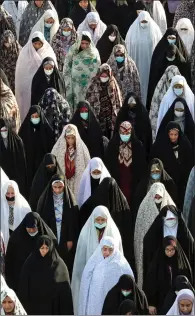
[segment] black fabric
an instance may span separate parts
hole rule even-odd
[[[12,130],[10,126],[6,126],[4,120],[0,118],[0,129],[5,126],[7,127],[8,131],[8,136],[7,138],[8,144],[6,149],[4,142],[0,132],[0,165],[4,171],[7,175],[9,179],[16,181],[18,185],[20,193],[25,197],[29,196],[28,195],[28,189],[27,191],[28,185],[27,170],[24,146],[22,139]]]
[[[146,109],[143,105],[139,97],[133,92],[129,93],[128,93],[126,97],[122,107],[119,112],[116,119],[115,128],[115,132],[119,131],[120,124],[125,121],[129,121],[132,125],[134,129],[135,133],[137,137],[142,143],[144,147],[147,154],[149,154],[152,143],[152,133],[150,121],[148,113]],[[136,103],[135,107],[131,109],[129,106],[128,101],[131,96],[135,99]]]
[[[96,206],[102,205],[107,207],[110,213],[120,232],[122,240],[124,253],[125,257],[131,265],[132,269],[134,265],[133,246],[132,221],[132,213],[130,209],[126,199],[116,182],[113,178],[104,178],[92,195],[89,197],[81,207],[79,213],[80,224],[81,228],[82,228],[93,211]]]
[[[170,290],[176,277],[181,274],[187,276],[191,281],[192,277],[192,272],[187,258],[182,248],[177,240],[172,236],[167,236],[160,245],[154,257],[149,266],[148,270],[143,286],[144,291],[147,297],[149,306],[153,306],[157,308],[157,312],[158,314],[164,302],[166,295]],[[173,246],[175,249],[175,253],[172,257],[168,257],[165,253],[166,246]]]
[[[35,249],[38,238],[43,235],[47,235],[55,241],[56,238],[51,230],[38,214],[34,212],[29,212],[25,217],[17,228],[13,232],[9,240],[5,260],[5,274],[7,285],[15,291],[17,292],[20,275],[23,265],[28,257],[32,252]],[[34,222],[38,229],[38,234],[33,237],[29,235],[27,231],[26,232],[26,227],[30,229]]]
[[[132,158],[132,162],[129,168],[128,169],[132,174],[132,187],[128,189],[131,191],[131,203],[130,207],[131,207],[134,196],[137,186],[146,170],[147,166],[146,155],[144,147],[142,143],[137,138],[134,132],[133,128],[132,127],[131,137],[130,142],[131,140]],[[120,172],[119,168],[120,164],[118,159],[119,153],[120,140],[119,131],[117,132],[109,142],[105,156],[105,164],[107,168],[111,175],[116,181],[119,185],[120,177]]]
[[[63,210],[61,226],[61,234],[59,244],[59,253],[62,258],[67,265],[69,270],[70,275],[71,275],[74,258],[79,233],[78,214],[78,208],[76,204],[75,199],[72,193],[65,183],[64,189],[63,206]],[[37,207],[37,211],[54,233],[57,238],[56,218],[55,213],[53,197],[52,182],[57,180],[65,182],[64,177],[56,174],[51,179],[49,183],[40,198]],[[72,241],[73,245],[72,249],[68,251],[67,244],[68,241]]]
[[[194,196],[192,203],[190,211],[188,220],[188,224],[189,230],[190,230],[193,237],[195,240],[195,198]],[[194,284],[195,286],[195,281]]]
[[[129,275],[124,274],[120,278],[118,282],[108,293],[105,299],[102,312],[102,315],[118,315],[119,308],[122,302],[124,302],[126,299],[131,300],[134,302],[136,310],[137,310],[139,315],[147,315],[148,313],[148,306],[146,297],[143,291],[139,289],[133,278]],[[129,295],[125,297],[121,292],[121,290],[132,291]]]
[[[178,275],[175,279],[173,283],[172,287],[166,296],[162,307],[160,310],[160,315],[166,315],[167,313],[174,303],[177,296],[175,292],[177,291],[177,292],[183,289],[190,289],[195,295],[195,291],[191,284],[186,276],[182,275]]]
[[[72,10],[70,14],[70,17],[72,20],[76,29],[77,29],[79,25],[83,22],[86,17],[86,16],[89,12],[93,12],[96,11],[96,10],[93,5],[89,0],[88,2],[88,6],[86,11],[79,5],[79,1],[77,0],[75,5]]]
[[[72,315],[73,313],[72,298],[67,267],[56,251],[53,241],[50,237],[43,235],[38,240],[36,248],[26,261],[22,269],[19,284],[19,291],[18,295],[21,302],[28,315]],[[41,255],[39,249],[44,244],[49,247],[49,251],[43,258]]]
[[[191,170],[194,165],[194,153],[192,147],[190,143],[183,133],[178,123],[174,122],[169,122],[164,131],[156,139],[155,143],[153,144],[150,156],[152,160],[152,158],[159,158],[163,163],[165,169],[177,186],[178,189],[179,201],[178,205],[181,209],[183,206],[183,201],[186,187],[189,175]],[[177,144],[172,144],[169,138],[168,133],[171,129],[177,129],[179,132],[179,136]],[[176,159],[173,148],[173,145],[178,145],[178,159]]]
[[[184,124],[184,135],[188,138],[193,148],[195,144],[194,142],[195,140],[194,136],[195,128],[195,124],[192,116],[188,106],[184,98],[176,98],[171,106],[165,115],[159,127],[157,137],[164,131],[167,125],[170,121],[174,121],[175,116],[174,113],[175,104],[178,102],[180,102],[183,104],[184,108],[184,113],[185,117]]]
[[[100,126],[94,114],[94,112],[88,101],[82,101],[78,103],[77,109],[74,114],[70,122],[70,123],[76,125],[81,138],[87,147],[89,151],[90,155],[91,158],[96,157],[103,159],[104,155],[104,148],[102,134]],[[88,108],[88,118],[85,122],[80,116],[80,110],[83,106],[84,107]]]
[[[91,175],[90,177],[91,189],[91,194],[93,194],[93,193],[99,185],[100,181],[100,179],[93,179]]]
[[[28,174],[29,187],[31,187],[32,181],[37,170],[45,154],[51,151],[53,147],[54,143],[54,137],[52,129],[43,113],[42,109],[39,106],[35,105],[30,108],[28,113],[19,131],[19,136],[22,138],[24,145],[26,157]],[[31,119],[31,114],[38,113],[40,117],[40,123],[36,125],[32,124]]]
[[[64,80],[62,76],[56,66],[54,60],[50,57],[45,57],[41,65],[35,74],[32,81],[31,92],[31,105],[37,105],[41,99],[44,94],[45,90],[49,88],[53,88],[60,94],[65,98],[65,85]],[[44,63],[51,61],[54,63],[53,73],[49,76],[50,80],[48,81],[46,75],[44,71]]]
[[[130,315],[138,315],[137,309],[136,308],[134,302],[128,299],[127,299],[123,301],[120,306],[117,314],[122,315],[129,315],[129,313],[131,313]]]
[[[55,7],[58,14],[59,20],[60,21],[64,18],[69,16],[71,11],[73,7],[76,3],[77,0],[55,0]]]
[[[0,69],[0,77],[5,85],[9,87],[10,89],[10,85],[8,79],[6,75],[2,69],[1,67]]]
[[[177,216],[178,220],[177,239],[183,250],[188,260],[193,272],[194,264],[194,240],[184,220],[181,212],[176,208],[170,205],[163,207],[161,211],[154,221],[146,234],[144,238],[143,245],[143,258],[144,276],[145,278],[150,264],[153,259],[156,252],[159,246],[163,243],[164,220],[164,216],[165,218],[169,209],[173,214]]]
[[[96,48],[98,49],[100,56],[101,62],[102,64],[107,62],[112,52],[114,46],[118,44],[121,44],[125,46],[125,43],[119,32],[118,28],[116,25],[110,24],[112,25],[108,25],[106,30],[103,34],[102,36],[97,43]],[[115,33],[116,38],[114,42],[111,42],[108,37],[113,33]]]
[[[34,177],[32,184],[30,196],[29,201],[31,208],[34,212],[36,210],[38,201],[41,195],[48,184],[53,175],[62,173],[61,169],[57,161],[55,156],[53,154],[47,153],[44,157]],[[48,168],[47,165],[55,165],[51,168]]]
[[[135,195],[133,211],[135,219],[136,219],[137,213],[141,203],[145,197],[149,190],[151,186],[151,185],[156,181],[151,178],[151,170],[152,166],[157,164],[161,172],[161,178],[157,181],[160,182],[165,186],[166,190],[169,194],[175,203],[176,205],[178,200],[177,188],[172,178],[169,176],[164,167],[162,161],[156,158],[153,158],[149,163],[147,172],[145,174],[138,185]]]
[[[171,65],[177,66],[181,75],[184,76],[189,86],[191,87],[191,71],[190,62],[183,57],[178,47],[175,45],[166,44],[167,47],[166,50],[159,51],[159,54],[154,58],[152,60],[150,68],[149,82],[148,85],[147,106],[148,110],[150,109],[151,103],[154,93],[156,87],[159,81],[163,75],[168,66],[173,66]],[[175,59],[172,61],[168,61],[166,57],[167,56],[171,56],[175,55]]]

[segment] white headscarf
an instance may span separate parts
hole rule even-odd
[[[103,179],[107,177],[111,177],[110,173],[108,171],[103,162],[100,158],[94,157],[89,162],[84,172],[83,173],[80,183],[80,186],[77,200],[79,208],[80,208],[85,201],[91,196],[91,172],[95,170],[97,170],[101,171],[101,176],[99,180],[99,183],[101,183]]]
[[[41,64],[44,58],[49,57],[53,58],[57,66],[56,56],[54,52],[49,43],[45,40],[44,35],[40,32],[35,32],[29,39],[26,45],[21,50],[16,64],[15,87],[15,93],[17,102],[20,110],[21,122],[23,122],[29,110],[31,103],[31,88],[32,80],[34,76]],[[43,46],[37,51],[35,49],[32,43],[32,39],[38,37],[43,42]]]
[[[104,302],[105,298],[107,294],[111,289],[118,281],[120,277],[124,274],[128,274],[134,277],[132,270],[129,264],[121,252],[117,248],[115,241],[112,237],[104,237],[100,242],[100,243],[93,255],[91,256],[86,265],[82,275],[79,297],[78,315],[101,315]],[[105,246],[110,247],[114,249],[112,254],[108,257],[104,259],[101,249]]]
[[[141,90],[142,100],[145,106],[146,102],[148,87],[149,76],[151,60],[153,52],[157,44],[160,40],[162,38],[162,34],[158,26],[151,17],[149,13],[145,11],[142,11],[134,22],[130,27],[127,33],[125,41],[127,49],[129,56],[133,59],[137,66],[140,77]],[[148,22],[146,27],[144,29],[140,24],[144,19]]]
[[[177,32],[178,30],[179,35],[183,41],[185,45],[189,55],[191,55],[192,46],[194,41],[195,35],[195,31],[191,21],[187,18],[182,18],[177,22],[176,26]],[[183,28],[187,29],[187,31],[181,30]]]
[[[1,187],[2,188],[4,184],[8,181],[9,181],[9,178],[8,177],[2,168],[0,166],[1,173],[0,173]]]
[[[160,210],[167,205],[175,205],[175,204],[170,196],[167,192],[164,185],[159,182],[153,184],[145,197],[142,202],[140,206],[138,211],[135,225],[134,238],[134,248],[136,268],[138,277],[138,286],[142,289],[143,277],[143,242],[144,238],[150,227],[159,213],[159,209],[157,207],[154,199],[156,194],[161,195],[162,199]]]
[[[82,229],[78,240],[76,253],[75,257],[72,277],[72,281],[71,285],[73,298],[74,308],[74,312],[76,316],[78,309],[78,304],[80,284],[83,271],[86,264],[89,259],[93,254],[99,244],[97,230],[94,224],[96,218],[100,216],[107,219],[107,224],[104,230],[103,236],[109,236],[115,238],[115,243],[122,254],[123,254],[122,240],[121,239],[120,233],[110,214],[108,209],[104,206],[97,206],[93,211]]]
[[[163,236],[165,237],[169,236],[173,236],[173,237],[177,238],[178,224],[178,217],[169,210],[167,210],[167,214],[166,217],[163,218],[164,222],[163,229]],[[169,227],[165,224],[167,220],[169,220],[172,219],[176,220],[175,225],[173,227]]]
[[[54,24],[51,26],[50,31],[50,44],[52,41],[53,36],[57,33],[59,26],[59,21],[58,17],[57,12],[50,9],[46,11],[45,12],[37,22],[32,29],[32,30],[30,34],[30,38],[31,37],[33,33],[38,31],[44,34],[44,30],[45,22],[47,19],[52,18],[54,19]]]
[[[5,246],[7,249],[7,246],[9,238],[9,206],[8,204],[5,196],[7,192],[8,186],[12,186],[15,192],[14,216],[14,220],[13,229],[14,231],[19,225],[24,218],[27,213],[31,212],[31,209],[28,203],[22,195],[20,194],[18,186],[16,182],[12,180],[8,180],[3,186],[1,190],[2,190],[1,199],[1,230],[3,234],[4,238]]]
[[[177,75],[172,78],[171,84],[168,90],[164,96],[161,102],[158,115],[157,126],[156,134],[157,134],[159,127],[164,117],[168,110],[171,106],[174,101],[177,97],[174,92],[173,89],[174,85],[178,83],[182,83],[184,88],[184,95],[182,96],[185,100],[188,106],[194,120],[194,113],[195,99],[194,95],[192,91],[188,85],[186,80],[183,76],[179,75]]]
[[[79,134],[78,130],[76,126],[72,124],[67,124],[64,128],[61,135],[56,143],[53,148],[51,153],[56,156],[57,161],[64,175],[65,175],[65,154],[67,150],[67,144],[65,138],[65,136],[67,128],[70,128],[74,130],[76,141],[75,162],[75,175],[71,178],[66,180],[69,187],[73,193],[75,197],[77,197],[80,183],[82,175],[84,171],[87,166],[90,159],[90,155],[88,150],[85,144],[82,140]]]
[[[178,292],[178,293],[174,303],[166,315],[181,315],[179,308],[179,301],[183,299],[190,299],[193,303],[192,312],[188,315],[195,315],[195,299],[194,295],[192,291],[188,289],[183,289]]]
[[[162,4],[159,0],[155,0],[154,2],[153,0],[153,18],[156,23],[159,27],[163,35],[164,35],[167,29],[167,21],[165,12],[164,8]]]
[[[100,39],[107,28],[107,26],[101,21],[98,13],[96,12],[89,12],[86,17],[84,21],[80,24],[77,30],[77,33],[81,36],[83,31],[88,31],[91,35],[93,43],[94,43],[95,46],[99,40]],[[92,23],[97,24],[97,26],[94,31],[89,27],[89,24],[94,24]]]

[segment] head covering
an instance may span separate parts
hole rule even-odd
[[[77,35],[73,21],[69,18],[63,18],[61,21],[60,25],[56,33],[53,37],[52,40],[51,45],[56,55],[56,57],[58,64],[59,71],[61,72],[63,71],[63,67],[66,54],[67,56],[68,51],[72,45],[76,42],[77,36]],[[71,32],[70,36],[66,37],[63,34],[64,27],[65,28],[70,28],[70,32]]]
[[[112,52],[107,62],[110,66],[119,86],[120,89],[122,93],[123,100],[124,100],[128,93],[132,92],[132,91],[139,97],[141,97],[140,84],[140,80],[138,71],[135,63],[128,54],[126,49],[125,46],[121,45],[122,44],[118,44],[113,47],[113,48]],[[117,53],[119,52],[124,55],[124,61],[121,65],[121,67],[119,67],[117,62],[116,59],[116,53]]]
[[[44,93],[39,103],[40,106],[43,110],[43,114],[44,112],[45,116],[52,127],[55,137],[55,141],[57,141],[61,134],[64,126],[65,125],[69,122],[70,116],[71,116],[70,107],[67,101],[53,88],[48,88]]]
[[[83,31],[88,31],[91,35],[94,45],[96,45],[98,41],[101,37],[105,31],[107,27],[106,26],[100,19],[100,17],[98,13],[96,12],[92,12],[88,13],[84,21],[78,26],[78,30],[77,31],[79,35],[81,35]],[[95,24],[97,25],[94,31],[90,28],[89,24]]]
[[[75,163],[76,169],[74,178],[72,178],[68,179],[68,184],[74,195],[77,196],[77,195],[82,174],[84,171],[90,159],[90,156],[87,148],[83,141],[81,139],[76,126],[71,124],[67,124],[69,125],[65,126],[60,137],[54,146],[51,153],[55,155],[61,169],[64,174],[66,173],[65,161],[64,159],[67,149],[67,143],[65,139],[67,129],[71,128],[75,132],[76,144],[75,143],[76,149]]]
[[[130,274],[133,278],[134,276],[130,266],[124,257],[118,249],[116,242],[114,238],[105,236],[101,241],[99,245],[94,253],[88,261],[84,269],[82,276],[79,297],[78,311],[79,315],[89,314],[94,315],[101,314],[102,309],[105,298],[108,292],[116,283],[121,275],[126,274]],[[104,258],[102,254],[102,247],[107,246],[113,248],[113,252],[108,258]]]
[[[160,0],[156,0],[149,3],[145,2],[146,7],[151,15],[151,16],[159,27],[163,35],[166,32],[167,28],[167,20],[164,7]]]
[[[189,175],[189,176],[186,188],[184,201],[183,210],[183,215],[186,222],[188,222],[189,212],[190,212],[190,208],[192,204],[193,199],[195,195],[194,185],[195,181],[195,166],[194,166],[191,171]]]
[[[168,312],[167,315],[178,315],[180,314],[179,307],[179,301],[183,299],[185,299],[190,300],[193,304],[191,313],[188,315],[194,315],[195,313],[195,301],[194,303],[195,298],[194,294],[191,290],[187,289],[182,289],[182,290],[178,292],[177,296],[173,305]]]
[[[6,313],[3,308],[2,303],[6,297],[9,297],[11,299],[14,304],[14,310],[12,311],[13,315],[27,315],[27,314],[18,298],[15,292],[7,286],[7,287],[2,289],[1,294],[1,315],[6,315]]]
[[[167,192],[163,184],[159,182],[153,184],[145,197],[140,205],[137,216],[135,225],[134,236],[134,245],[135,259],[138,278],[138,285],[141,289],[143,280],[143,268],[145,268],[143,265],[143,243],[144,237],[153,222],[159,213],[162,208],[167,205],[175,205],[175,204],[170,196]],[[156,204],[154,199],[156,194],[160,195],[162,199],[160,206],[160,211]]]
[[[187,18],[182,18],[179,20],[178,21],[176,25],[176,28],[179,34],[185,45],[189,55],[190,57],[191,53],[192,47],[195,35],[195,31],[191,21]]]
[[[127,313],[131,313],[133,315],[138,315],[137,309],[135,304],[132,300],[126,299],[120,304],[119,311],[119,315],[127,315]]]
[[[26,45],[22,49],[18,58],[16,66],[16,75],[15,79],[16,87],[15,86],[16,99],[18,103],[20,111],[22,123],[25,118],[28,112],[30,106],[31,88],[32,80],[36,72],[41,65],[42,61],[45,57],[52,57],[57,66],[56,58],[52,48],[49,44],[45,39],[43,34],[40,32],[35,32],[29,39]],[[32,44],[32,40],[38,37],[44,45],[40,49],[36,51]]]
[[[49,30],[49,39],[48,41],[51,45],[52,40],[54,36],[57,32],[59,27],[59,21],[57,12],[52,9],[47,9],[43,14],[34,25],[29,36],[30,38],[33,34],[33,33],[38,31],[44,34],[45,36],[45,21],[50,18],[53,18],[54,22],[50,29]]]
[[[74,261],[72,280],[71,286],[73,295],[74,311],[77,312],[78,308],[78,297],[81,279],[84,268],[90,257],[91,257],[98,246],[100,241],[98,237],[98,232],[94,224],[96,218],[100,216],[107,219],[106,226],[103,231],[101,235],[101,240],[105,236],[113,237],[118,248],[123,255],[123,250],[121,237],[119,231],[110,214],[108,209],[104,206],[100,205],[95,208],[82,229],[78,240],[76,253]],[[102,232],[99,230],[99,234]]]
[[[0,231],[0,265],[1,273],[3,276],[4,278],[5,274],[5,256],[6,252],[5,247],[4,239],[2,231]]]
[[[194,25],[195,18],[194,17],[194,9],[195,7],[194,0],[184,0],[182,1],[181,1],[175,13],[174,22],[173,20],[173,24],[175,27],[178,21],[178,20],[184,17],[185,17],[191,20],[192,24]]]
[[[90,0],[88,0],[88,4],[87,9],[83,9],[79,4],[80,0],[76,0],[75,3],[75,5],[70,13],[70,17],[74,22],[75,28],[77,29],[79,25],[83,22],[86,17],[86,15],[90,12],[96,12],[95,6],[92,4]]]
[[[3,6],[4,5],[0,5],[0,37],[2,36],[5,30],[9,30],[13,32],[12,33],[16,36],[16,32],[14,23],[11,15],[7,12]]]
[[[77,203],[78,201],[78,206],[81,207],[84,202],[90,197],[92,193],[91,188],[91,173],[92,171],[97,169],[97,170],[101,171],[101,176],[99,180],[99,185],[105,177],[110,177],[110,175],[107,169],[104,164],[100,158],[95,157],[90,160],[81,178],[80,182],[80,186],[78,194]]]
[[[12,180],[10,180],[6,182],[2,188],[1,212],[1,226],[2,224],[1,230],[3,234],[5,242],[5,246],[6,248],[8,243],[9,237],[9,207],[8,203],[6,199],[6,195],[8,187],[11,186],[13,187],[15,194],[15,199],[13,211],[14,220],[13,225],[13,230],[15,230],[21,222],[27,213],[31,212],[30,206],[29,205],[22,195],[20,194],[18,186],[16,182]]]
[[[149,12],[142,11],[139,15],[135,21],[130,27],[125,40],[127,48],[128,53],[135,62],[139,72],[140,78],[141,90],[142,100],[144,105],[146,104],[147,92],[148,88],[149,72],[151,60],[154,49],[162,36],[161,32],[158,26],[150,16]],[[142,29],[141,23],[145,19],[147,22],[146,27]]]

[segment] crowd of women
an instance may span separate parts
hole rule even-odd
[[[0,120],[1,218],[0,258],[1,272],[1,315],[156,315],[195,315],[195,169],[194,165],[195,97],[195,0],[96,0],[56,0],[6,1],[0,3]]]

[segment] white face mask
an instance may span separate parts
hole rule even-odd
[[[91,173],[91,177],[94,179],[100,179],[101,177],[101,173],[99,174],[95,174]]]
[[[170,58],[168,57],[166,57],[168,61],[174,61],[175,59],[175,54],[174,56]]]
[[[53,73],[53,69],[47,70],[48,69],[44,69],[45,74],[48,76],[49,76]]]
[[[184,114],[184,112],[183,111],[179,111],[175,110],[174,112],[175,116],[179,118],[180,116],[181,118]]]
[[[37,231],[33,233],[29,233],[28,231],[28,234],[32,237],[36,236],[38,233],[38,229]]]
[[[177,223],[177,219],[172,219],[170,220],[165,220],[164,225],[170,228],[175,226]]]
[[[177,96],[181,96],[183,93],[183,88],[174,88],[174,90],[173,88],[174,92]]]
[[[101,82],[104,83],[108,81],[109,79],[109,77],[100,77]]]
[[[1,134],[2,138],[6,139],[8,136],[8,131],[1,131]]]
[[[147,28],[148,24],[149,23],[145,23],[141,22],[140,24],[143,29]]]
[[[114,42],[116,38],[116,36],[110,36],[112,35],[108,36],[109,40],[112,42]]]
[[[158,198],[160,199],[154,198],[154,200],[156,204],[160,204],[162,202],[163,198]]]

